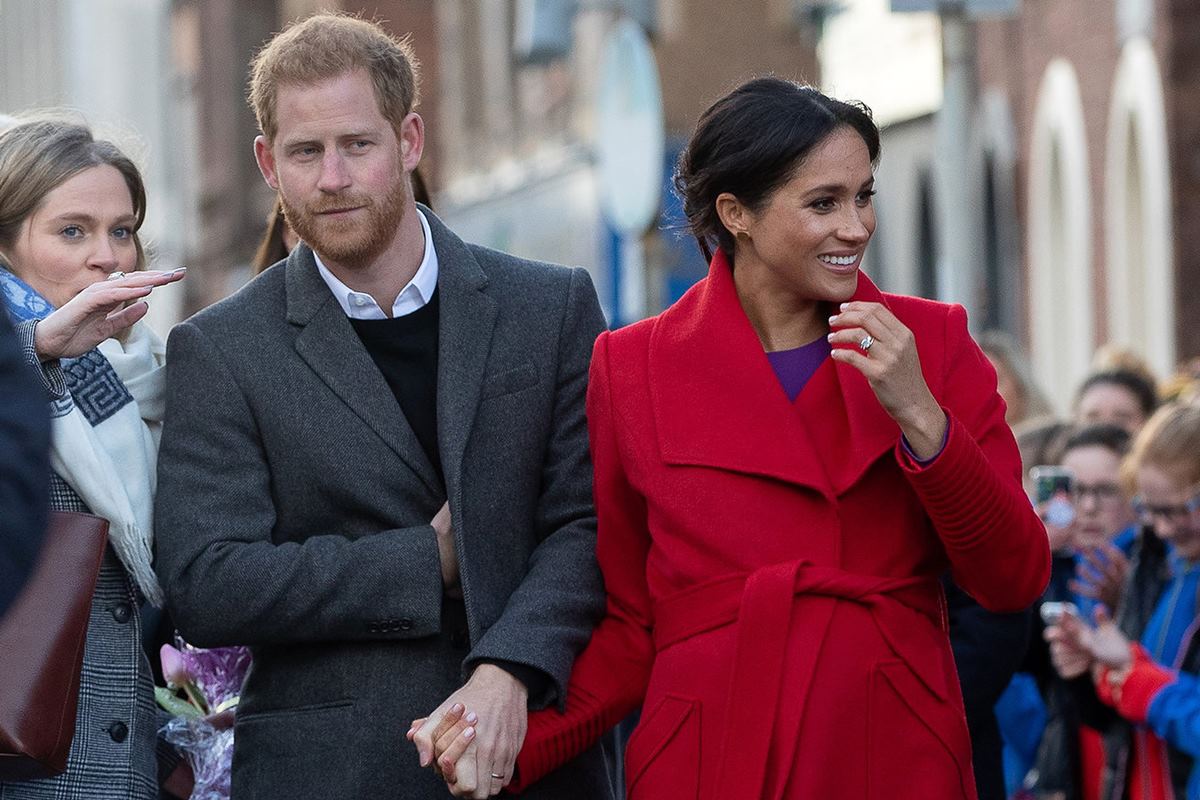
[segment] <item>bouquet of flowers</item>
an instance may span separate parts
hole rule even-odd
[[[231,792],[231,774],[234,733],[233,716],[240,695],[241,685],[251,661],[250,650],[244,647],[202,649],[189,646],[176,636],[176,646],[163,645],[160,652],[163,674],[168,687],[155,687],[156,699],[162,708],[174,715],[162,731],[165,740],[176,747],[187,760],[193,771],[194,785],[190,800],[229,800]]]

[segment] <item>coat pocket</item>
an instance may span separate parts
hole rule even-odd
[[[528,362],[517,367],[488,375],[483,380],[481,387],[481,398],[485,400],[491,398],[515,393],[536,384],[538,379],[538,371],[533,363]]]
[[[641,721],[629,740],[626,749],[627,795],[629,800],[667,798],[694,800],[698,797],[701,750],[700,706],[696,700],[668,694],[663,697]]]
[[[290,800],[323,800],[334,797],[361,797],[362,783],[360,745],[357,741],[353,702],[346,700],[285,709],[274,709],[238,715],[235,724],[235,742],[232,773],[233,797],[244,798],[286,797]]]
[[[956,704],[944,701],[932,694],[903,660],[892,660],[876,664],[871,677],[868,715],[868,799],[873,800],[923,800],[927,798],[976,800],[969,736],[964,715]]]

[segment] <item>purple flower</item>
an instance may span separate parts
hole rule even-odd
[[[191,681],[191,674],[183,654],[177,649],[168,644],[164,644],[160,650],[160,658],[164,677],[170,686],[178,689]]]

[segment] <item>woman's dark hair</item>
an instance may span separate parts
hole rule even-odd
[[[1099,385],[1111,385],[1123,388],[1134,396],[1146,418],[1152,415],[1159,404],[1156,387],[1146,378],[1134,371],[1123,369],[1111,369],[1092,373],[1084,381],[1080,387],[1076,396],[1076,404],[1092,388]]]
[[[773,193],[790,179],[802,160],[835,130],[846,125],[861,134],[873,165],[880,155],[880,134],[866,105],[835,100],[810,86],[775,77],[760,77],[747,81],[714,103],[701,117],[691,139],[679,158],[673,184],[683,204],[689,228],[707,260],[719,246],[732,258],[734,238],[721,222],[716,209],[717,196],[727,191],[754,212],[764,207]]]
[[[1123,457],[1129,452],[1133,438],[1125,428],[1115,425],[1104,423],[1098,423],[1080,427],[1072,430],[1065,442],[1062,449],[1064,456],[1067,452],[1087,447],[1100,447],[1105,448],[1119,457]]]

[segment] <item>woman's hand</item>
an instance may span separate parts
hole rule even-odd
[[[938,454],[944,442],[947,419],[924,379],[913,333],[880,303],[855,301],[840,305],[840,313],[830,318],[830,325],[834,329],[828,340],[835,346],[830,357],[855,367],[865,376],[884,409],[899,425],[908,444],[919,459],[928,459]],[[861,346],[863,342],[869,343],[865,350]]]
[[[38,323],[35,329],[35,346],[39,359],[43,361],[76,357],[88,352],[107,339],[115,337],[141,319],[147,312],[148,306],[144,301],[136,302],[149,295],[154,287],[176,282],[184,277],[186,267],[171,271],[141,271],[94,283],[81,291],[73,298]]]

